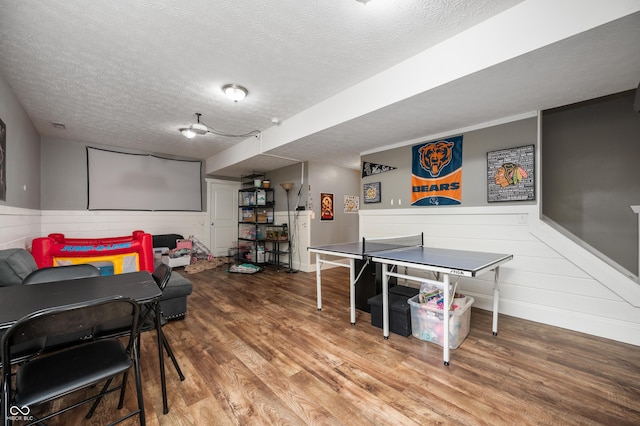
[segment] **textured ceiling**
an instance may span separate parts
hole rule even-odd
[[[241,133],[256,129],[264,131],[273,126],[271,119],[285,120],[449,38],[519,4],[521,0],[373,0],[367,6],[353,0],[320,0],[236,1],[68,0],[64,1],[0,0],[0,71],[42,136],[199,159],[211,158],[243,141],[210,134],[187,141],[177,130],[194,122],[194,112],[202,113],[202,121],[224,132]],[[511,115],[547,108],[631,88],[630,82],[640,77],[640,20],[637,14],[479,72],[389,106],[275,148],[267,154],[244,160],[217,171],[213,175],[234,176],[254,170],[267,171],[292,163],[277,156],[357,167],[360,153],[391,143],[443,132]],[[222,96],[220,87],[229,82],[243,85],[251,91],[246,99],[235,104]],[[65,130],[53,128],[52,121],[66,124]],[[596,69],[598,73],[576,72]]]

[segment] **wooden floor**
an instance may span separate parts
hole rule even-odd
[[[350,326],[348,304],[348,270],[344,268],[323,271],[323,311],[316,310],[315,273],[290,274],[268,270],[254,275],[232,274],[221,268],[187,276],[194,282],[187,319],[170,323],[164,328],[187,379],[181,383],[172,365],[167,364],[170,412],[163,416],[154,333],[145,333],[142,344],[144,395],[148,425],[424,425],[429,424],[480,425],[640,425],[640,348],[501,315],[498,336],[491,335],[491,312],[472,309],[470,334],[457,350],[451,350],[451,366],[443,366],[441,347],[417,339],[393,334],[384,341],[381,330],[370,325],[370,314],[358,310],[356,326]],[[98,424],[114,418],[117,395],[113,393],[101,406],[93,421],[83,421],[84,408],[64,415],[55,425]],[[131,379],[126,405],[135,405]]]

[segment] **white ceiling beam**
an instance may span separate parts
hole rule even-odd
[[[527,0],[491,18],[320,103],[285,120],[263,132],[260,144],[254,138],[250,138],[219,154],[206,159],[206,172],[210,174],[265,152],[419,94],[516,57],[520,56],[633,13],[640,11],[640,3],[636,0],[612,0],[605,2],[597,0]]]

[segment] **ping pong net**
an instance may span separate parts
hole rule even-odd
[[[376,252],[388,250],[402,249],[414,247],[418,247],[423,245],[423,233],[420,234],[403,236],[372,238],[362,238],[362,254],[370,254]]]

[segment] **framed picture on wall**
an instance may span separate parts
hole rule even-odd
[[[320,193],[321,207],[321,221],[330,220],[334,220],[334,205],[333,200],[334,196],[330,193]]]
[[[529,145],[525,146],[489,152],[487,154],[488,202],[517,201],[530,201],[535,200],[535,169],[534,165],[535,155],[534,145]]]
[[[344,213],[358,213],[359,209],[359,196],[355,195],[344,195]]]
[[[370,183],[363,184],[364,203],[381,203],[381,182],[374,182]]]

